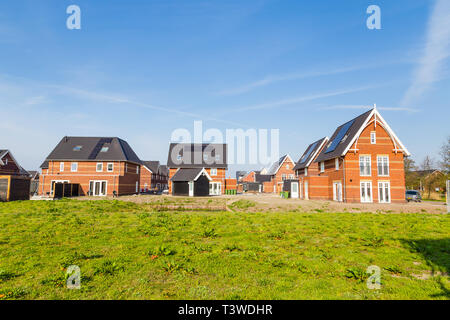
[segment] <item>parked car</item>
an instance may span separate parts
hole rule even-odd
[[[409,201],[421,202],[422,198],[420,192],[415,190],[407,190],[406,193],[406,199],[409,203]]]

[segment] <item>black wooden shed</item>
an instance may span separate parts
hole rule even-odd
[[[209,196],[209,182],[212,180],[204,168],[180,168],[174,175],[171,180],[172,186],[172,194],[180,196]]]

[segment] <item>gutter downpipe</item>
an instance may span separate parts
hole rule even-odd
[[[345,157],[341,157],[343,162],[343,174],[344,186],[343,184],[344,192],[344,201],[342,202],[347,202],[346,189],[346,174],[345,161]]]

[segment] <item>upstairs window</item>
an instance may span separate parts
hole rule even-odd
[[[217,168],[212,168],[210,171],[211,176],[217,176]]]
[[[371,132],[370,134],[370,138],[371,144],[376,144],[376,132]]]
[[[139,166],[137,166],[136,169],[136,174],[139,174]]]
[[[339,158],[335,158],[335,170],[339,170]]]
[[[320,162],[320,172],[324,172],[325,170],[325,162]]]
[[[72,164],[71,162],[71,172],[77,172],[78,168],[78,164],[77,162],[73,162]]]
[[[304,176],[307,176],[308,174],[308,168],[305,168],[304,171]]]
[[[60,165],[60,172],[63,172],[64,170],[64,162],[61,162]]]
[[[389,176],[389,157],[387,156],[377,156],[377,160],[378,174],[380,176]]]
[[[286,180],[286,174],[282,174],[282,180]]]
[[[359,159],[360,165],[360,176],[371,176],[371,157],[369,156],[360,156],[360,161]]]
[[[182,158],[181,154],[178,154],[177,157],[177,161],[181,161],[182,159]]]
[[[204,161],[208,161],[208,155],[207,154],[203,154],[203,159]]]
[[[107,166],[107,171],[109,172],[113,172],[114,170],[114,163],[108,163]]]
[[[103,170],[103,163],[97,163],[96,166],[96,172],[102,172]]]
[[[287,164],[286,167],[287,170],[289,170],[289,164]]]
[[[220,155],[216,155],[215,158],[216,161],[220,161]]]

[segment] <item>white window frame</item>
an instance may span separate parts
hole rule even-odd
[[[339,168],[339,158],[335,158],[335,170],[337,170],[338,172]]]
[[[98,162],[97,164],[96,162],[96,172],[103,172],[103,164],[102,162]],[[99,166],[100,164],[101,168],[99,170]]]
[[[78,162],[72,162],[71,165],[71,172],[77,172],[78,170]]]
[[[286,164],[286,169],[289,170],[289,164]]]
[[[378,176],[385,176],[383,177],[389,176],[390,172],[389,163],[389,156],[385,155],[379,155],[381,156],[377,156],[377,170]],[[382,171],[380,174],[380,162]],[[387,173],[383,171],[385,171],[386,168]]]
[[[308,174],[308,169],[309,168],[305,167],[304,172],[304,176],[307,176]]]
[[[139,166],[136,166],[136,174],[139,174]]]
[[[359,158],[359,164],[360,176],[366,177],[370,177],[371,175],[371,156],[369,155],[361,155]],[[361,171],[361,163],[365,164],[364,165],[364,168],[368,165],[369,170],[369,174],[367,174]],[[369,161],[366,160],[368,159]],[[364,171],[366,170],[362,170]]]
[[[391,192],[390,181],[378,181],[378,202],[381,203],[391,203]],[[384,201],[385,197],[382,199],[382,193],[385,196],[386,183],[388,186],[388,197],[389,201]],[[380,194],[380,186],[381,184],[382,192]]]
[[[325,170],[325,162],[323,161],[321,162],[320,163],[320,171],[322,174]]]
[[[64,162],[60,162],[60,170],[58,171],[63,172],[64,172]]]
[[[211,176],[217,176],[217,168],[211,168],[210,173]]]
[[[107,163],[107,172],[114,172],[114,163]],[[111,165],[111,169],[110,171],[110,167]]]
[[[363,203],[373,203],[373,188],[372,181],[360,181],[360,202]],[[370,187],[370,199],[367,201],[363,201],[362,194],[362,187],[363,183],[365,186],[364,185],[365,190],[367,190],[366,185],[368,184]]]
[[[376,144],[376,133],[377,132],[373,131],[371,132],[370,133],[370,140],[371,144]]]
[[[282,181],[286,180],[286,174],[282,174]]]

